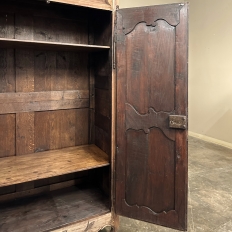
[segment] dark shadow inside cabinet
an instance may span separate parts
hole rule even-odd
[[[112,27],[112,12],[107,11],[54,3],[46,4],[45,1],[6,0],[0,2],[0,134],[0,231],[49,231],[71,223],[106,213],[110,211],[111,117],[111,59]]]

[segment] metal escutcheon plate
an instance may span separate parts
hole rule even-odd
[[[187,129],[187,120],[186,116],[180,115],[170,115],[169,118],[169,126],[170,128],[181,129],[185,129],[183,130]]]

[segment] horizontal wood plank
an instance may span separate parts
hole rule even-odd
[[[33,92],[25,93],[27,92],[7,93],[0,93],[0,103],[4,101],[4,103],[24,103],[28,102],[45,101],[53,101],[68,100],[81,99],[85,99],[89,98],[89,90],[75,90],[71,91],[51,91]]]
[[[86,231],[86,228],[88,228],[88,232],[94,232],[99,231],[104,228],[111,228],[112,224],[112,217],[111,213],[108,213],[101,216],[95,217],[94,217],[90,219],[82,221],[83,222],[73,223],[72,225],[68,225],[61,228],[61,229],[54,230],[51,232],[81,232]]]
[[[50,2],[57,2],[62,3],[75,5],[88,7],[93,8],[105,10],[111,10],[111,12],[113,7],[112,4],[112,0],[50,0]]]
[[[80,108],[85,108],[89,106],[89,90],[78,90],[76,91],[60,91],[32,92],[24,93],[26,92],[10,93],[0,93],[0,114],[4,114],[24,112],[35,112],[51,110],[69,109]]]
[[[2,158],[0,160],[0,187],[27,182],[66,174],[105,166],[109,165],[109,156],[101,150],[101,149],[94,145],[86,145],[82,146],[61,149],[37,153],[21,156],[17,156]]]
[[[31,40],[22,40],[16,39],[0,38],[0,47],[3,48],[29,48],[39,50],[46,50],[65,51],[87,51],[91,52],[105,50],[109,50],[111,46],[100,46],[96,45],[78,44],[69,43],[53,42],[39,41]]]

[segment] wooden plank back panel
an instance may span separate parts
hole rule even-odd
[[[35,152],[39,152],[48,150],[74,146],[83,145],[88,143],[88,127],[89,123],[88,118],[89,109],[74,109],[72,110],[65,110],[45,112],[35,112]]]
[[[85,144],[88,144],[88,109],[76,110],[79,108],[87,108],[89,104],[88,56],[87,53],[40,51],[29,49],[0,49],[0,60],[2,61],[0,65],[0,115],[1,120],[0,141],[0,157],[16,155],[23,155],[41,151]],[[85,16],[82,20],[75,15],[80,10],[70,10],[64,14],[61,9],[51,8],[51,12],[47,9],[49,5],[39,4],[38,9],[31,3],[21,5],[16,3],[10,5],[10,1],[0,2],[1,6],[0,20],[2,28],[0,32],[0,37],[24,40],[52,41],[56,42],[79,43],[88,44],[88,21]],[[15,191],[24,191],[34,188],[34,181],[17,185]],[[5,188],[0,190],[0,194],[9,193],[15,190],[15,186],[12,188]],[[59,176],[56,181],[59,182]]]
[[[81,20],[72,17],[72,12],[71,17],[67,17],[68,12],[65,14],[66,18],[51,17],[48,12],[41,16],[37,13],[38,9],[33,9],[27,8],[32,4],[28,3],[29,6],[26,6],[27,10],[20,7],[15,6],[15,8],[5,4],[1,3],[2,7],[0,15],[0,21],[2,23],[4,30],[0,33],[0,37],[3,38],[15,39],[30,40],[42,41],[53,42],[58,42],[78,44],[88,44],[88,21],[86,17]],[[53,8],[53,12],[60,11],[59,9]],[[46,9],[46,5],[44,4],[43,8]],[[4,13],[4,7],[6,11]],[[66,10],[69,11],[69,9]]]
[[[6,115],[0,115],[0,155],[0,159],[1,157],[14,156],[15,154],[15,126],[16,128],[15,119],[16,121],[15,116],[14,114],[10,114]]]
[[[1,47],[0,52],[0,93],[6,93],[15,92],[16,88],[15,75],[15,68],[14,49],[2,49]],[[16,119],[14,114],[7,115],[0,115],[0,157],[12,156],[15,155],[15,132],[16,126],[15,121]],[[13,25],[14,21],[13,14],[9,14],[6,21],[6,16],[3,12],[0,15],[1,30],[0,31],[0,37],[13,37],[14,31]]]

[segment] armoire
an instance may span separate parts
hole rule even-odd
[[[188,106],[187,89],[188,63],[188,4],[175,4],[119,9],[117,1],[111,0],[1,0],[0,5],[0,232],[85,232],[96,232],[107,226],[111,226],[113,231],[119,231],[119,215],[180,230],[187,230],[187,148]]]

